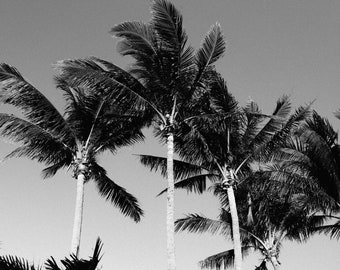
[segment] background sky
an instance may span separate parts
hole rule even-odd
[[[227,81],[230,90],[243,105],[251,98],[259,103],[264,112],[271,112],[277,99],[284,94],[289,94],[295,107],[315,100],[313,107],[322,115],[330,118],[336,130],[340,127],[340,122],[332,115],[340,106],[340,0],[172,0],[183,16],[190,43],[197,49],[211,26],[217,21],[221,24],[227,43],[227,53],[216,65]],[[64,107],[61,95],[53,86],[53,63],[61,59],[95,56],[111,61],[125,69],[130,59],[124,59],[116,53],[117,39],[113,39],[108,33],[111,27],[124,21],[141,20],[147,22],[150,18],[150,1],[145,0],[0,0],[0,61],[16,66],[23,75],[62,111]],[[108,170],[109,176],[138,198],[145,212],[143,220],[138,224],[127,218],[98,195],[95,186],[90,183],[86,185],[84,219],[80,256],[85,257],[91,254],[96,238],[100,236],[104,243],[103,270],[115,269],[126,270],[153,270],[166,269],[165,196],[155,198],[156,194],[166,186],[166,181],[160,176],[141,166],[134,154],[143,153],[165,155],[165,150],[148,130],[146,142],[119,151],[115,157],[109,154],[101,156],[100,163]],[[43,262],[51,255],[58,259],[68,255],[70,248],[75,198],[76,184],[69,171],[61,171],[52,179],[42,180],[40,173],[44,166],[25,159],[12,159],[0,163],[0,254],[11,254],[26,258],[38,264]],[[325,236],[317,236],[305,243],[284,243],[281,254],[282,269],[312,270],[325,269],[334,270],[340,267],[340,243]],[[232,247],[231,242],[220,236],[183,234],[176,234],[177,270],[199,270],[197,262],[206,257]],[[180,191],[176,193],[176,218],[188,213],[202,213],[214,219],[219,213],[218,202],[211,194],[196,196]],[[256,253],[245,260],[244,269],[252,269],[259,264],[259,257]],[[2,139],[0,143],[0,158],[4,157],[15,146]],[[8,112],[9,108],[1,105],[0,111]]]

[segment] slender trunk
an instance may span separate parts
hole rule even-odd
[[[167,179],[168,183],[167,196],[167,252],[168,270],[176,270],[175,255],[174,226],[174,184],[173,161],[173,151],[174,153],[173,144],[174,137],[172,132],[169,132],[167,139]]]
[[[80,241],[81,237],[81,233],[83,214],[84,191],[84,189],[85,176],[83,173],[79,173],[77,177],[77,188],[76,199],[75,212],[73,230],[72,238],[71,251],[77,258],[79,254]]]
[[[278,261],[276,256],[272,256],[271,258],[270,256],[270,260],[273,266],[274,270],[279,270],[280,268],[280,263]]]
[[[242,255],[241,244],[240,235],[239,222],[236,204],[233,187],[231,186],[227,188],[228,199],[232,221],[232,233],[233,237],[234,257],[234,269],[237,270],[241,270],[242,268]]]

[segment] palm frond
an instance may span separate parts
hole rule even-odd
[[[62,162],[65,164],[70,161],[73,152],[72,147],[65,144],[61,139],[61,138],[38,126],[30,122],[9,114],[0,113],[0,135],[13,140],[23,145],[17,148],[5,157],[15,157],[26,156],[48,164],[53,164],[56,162]]]
[[[183,231],[187,231],[191,233],[203,233],[208,232],[214,234],[215,234],[219,232],[224,235],[226,235],[226,231],[229,231],[230,229],[225,223],[219,220],[213,220],[197,214],[189,214],[184,218],[176,220],[175,225],[175,230],[176,232]]]
[[[338,221],[334,223],[329,225],[315,226],[314,230],[317,232],[326,234],[330,236],[330,238],[336,238],[338,241],[340,238],[340,221]]]
[[[238,103],[235,98],[228,90],[227,84],[221,76],[216,76],[216,77],[210,85],[211,97],[211,105],[214,111],[220,115],[225,117],[232,118],[232,117],[236,118],[239,113],[238,107]]]
[[[36,125],[51,132],[56,135],[62,137],[70,137],[70,131],[65,120],[51,102],[40,92],[24,79],[17,69],[7,64],[2,64],[0,64],[0,84],[2,89],[0,92],[0,101],[6,104],[13,105],[21,110],[26,118]]]
[[[65,159],[62,160],[58,163],[56,163],[43,169],[41,174],[43,179],[50,178],[48,177],[53,177],[60,169],[65,168],[71,165],[72,160],[70,156],[70,158],[69,160]]]
[[[175,51],[179,52],[184,46],[187,40],[187,36],[182,26],[183,19],[180,13],[172,3],[166,0],[154,0],[151,7],[152,15],[152,24],[154,28],[157,33],[161,43],[160,46],[166,46],[166,48],[174,47]]]
[[[196,56],[196,63],[198,67],[198,73],[195,81],[199,81],[202,75],[206,69],[214,63],[222,56],[225,51],[225,43],[223,35],[221,29],[220,25],[216,23],[210,30],[204,40],[201,48],[197,51]]]
[[[234,251],[235,250],[231,249],[208,257],[205,259],[199,262],[200,267],[203,269],[214,269],[219,270],[229,268],[233,266],[234,262]],[[242,257],[247,256],[252,246],[243,246],[242,249]]]
[[[177,180],[199,174],[204,170],[204,168],[198,165],[191,163],[179,160],[174,160],[174,176],[176,180]],[[138,156],[140,161],[144,166],[148,167],[152,171],[156,171],[154,172],[160,171],[162,175],[162,176],[166,177],[166,165],[167,159],[164,157],[155,156],[149,155],[136,155]]]
[[[15,256],[7,255],[9,256],[0,256],[0,269],[3,270],[39,270],[40,268],[30,264],[28,261],[22,258]]]
[[[202,194],[204,192],[208,190],[207,187],[207,180],[209,179],[214,182],[214,175],[207,173],[208,174],[203,174],[190,177],[181,180],[176,182],[175,184],[175,188],[178,189],[184,189],[189,193],[193,192],[198,194]],[[157,195],[159,196],[166,192],[167,190],[168,189],[164,189]]]
[[[139,222],[143,214],[143,210],[140,207],[137,200],[133,195],[129,193],[123,188],[114,182],[106,175],[106,171],[100,166],[97,163],[93,162],[91,164],[91,177],[95,182],[98,188],[100,194],[104,197],[114,205],[119,208],[119,209],[124,215],[132,218],[135,222]]]
[[[100,239],[98,238],[96,242],[93,254],[88,260],[82,259],[77,258],[75,255],[71,254],[69,259],[66,257],[65,259],[61,260],[61,264],[63,265],[65,270],[96,270],[99,262],[101,259],[101,255],[102,243]],[[45,266],[46,270],[61,270],[61,269],[58,265],[53,257],[51,257],[46,261]]]
[[[132,108],[140,109],[149,107],[160,115],[162,114],[157,107],[148,97],[148,92],[141,83],[128,72],[109,62],[95,57],[85,59],[65,60],[57,62],[56,67],[60,73],[59,77],[63,80],[65,80],[70,87],[77,87],[81,86],[95,89],[98,88],[108,92],[114,91],[116,92],[115,96],[123,97],[129,101]]]
[[[125,22],[115,26],[110,30],[110,34],[123,39],[119,44],[118,51],[123,55],[130,55],[136,58],[151,58],[157,54],[153,42],[154,38],[152,30],[149,25],[142,22]]]
[[[284,96],[277,101],[277,105],[273,113],[270,117],[268,121],[260,130],[256,135],[252,143],[254,148],[256,148],[263,144],[267,142],[273,137],[275,133],[281,129],[287,119],[288,115],[290,111],[291,105],[288,99],[288,96]]]

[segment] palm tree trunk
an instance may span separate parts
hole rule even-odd
[[[270,259],[271,262],[273,266],[274,270],[279,270],[280,268],[280,263],[278,261],[276,256],[272,256]]]
[[[167,139],[167,179],[168,183],[167,196],[167,252],[168,270],[176,270],[175,255],[174,226],[174,184],[173,161],[173,155],[174,151],[173,147],[174,141],[174,137],[172,132],[169,132]]]
[[[83,215],[84,193],[84,188],[85,176],[83,173],[79,173],[77,177],[77,188],[76,199],[75,212],[73,230],[71,248],[71,253],[78,257],[79,253],[81,234],[82,223]]]
[[[241,270],[242,268],[242,255],[241,244],[240,235],[239,222],[236,204],[233,187],[229,186],[227,189],[227,192],[230,210],[232,221],[232,233],[233,237],[234,257],[234,269],[237,270]]]

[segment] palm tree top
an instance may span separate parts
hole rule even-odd
[[[51,102],[37,89],[33,86],[21,75],[17,69],[4,63],[0,65],[0,82],[1,86],[0,99],[2,103],[11,105],[23,111],[23,118],[10,114],[0,113],[0,135],[9,138],[20,145],[6,157],[26,157],[48,165],[43,171],[43,177],[54,176],[59,169],[72,167],[74,174],[78,172],[80,163],[87,166],[86,181],[91,179],[96,182],[101,194],[110,201],[119,207],[125,215],[131,216],[135,221],[139,221],[142,212],[135,198],[124,189],[111,180],[106,174],[106,171],[95,161],[98,154],[108,150],[115,153],[118,148],[134,143],[143,139],[143,135],[140,130],[144,122],[135,110],[131,111],[126,100],[118,100],[114,97],[100,88],[82,86],[76,87],[69,86],[61,77],[56,77],[57,88],[63,92],[66,102],[65,114],[61,115]]]

